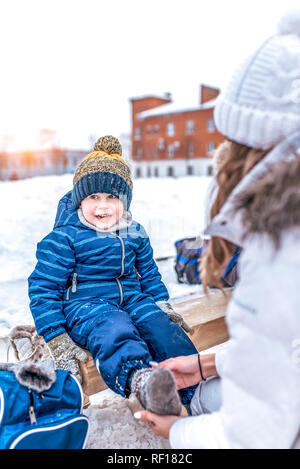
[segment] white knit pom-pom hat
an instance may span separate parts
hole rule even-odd
[[[288,13],[282,17],[278,25],[278,33],[265,41],[256,52],[241,65],[231,79],[225,92],[220,95],[216,103],[214,114],[216,126],[221,133],[228,138],[237,142],[254,148],[266,150],[272,148],[290,134],[300,128],[300,9]]]

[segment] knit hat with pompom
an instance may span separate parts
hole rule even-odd
[[[221,94],[217,100],[214,112],[216,126],[220,132],[228,138],[237,142],[254,148],[266,150],[273,147],[295,131],[300,130],[300,9],[285,14],[281,19],[278,25],[278,33],[265,41],[252,56],[243,63],[233,76],[225,92]]]
[[[75,208],[78,208],[82,200],[94,193],[106,193],[111,194],[119,198],[123,202],[125,210],[129,210],[130,205],[132,198],[132,190],[133,186],[131,178],[130,169],[127,163],[122,157],[122,148],[118,139],[112,136],[105,136],[98,139],[94,147],[94,151],[90,153],[85,157],[76,170],[73,181],[72,201]]]

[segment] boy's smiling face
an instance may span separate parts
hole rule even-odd
[[[122,216],[124,212],[124,206],[122,202],[116,197],[110,194],[104,193],[95,193],[85,198],[81,203],[80,207],[82,211],[84,217],[88,222],[102,230],[107,230],[118,222]]]

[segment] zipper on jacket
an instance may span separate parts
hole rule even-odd
[[[116,235],[115,234],[116,238],[118,238],[120,240],[122,249],[121,267],[121,272],[118,278],[122,276],[124,272],[125,268],[124,269],[125,253],[125,248],[123,239],[120,236]]]
[[[74,273],[72,279],[72,285],[68,287],[66,294],[66,300],[67,302],[70,298],[70,288],[72,292],[72,293],[76,293],[77,289],[77,273]]]
[[[75,273],[73,274],[72,285],[72,290],[71,288],[72,293],[76,293],[77,289],[77,273]]]
[[[123,300],[123,292],[121,283],[119,279],[120,278],[117,278],[115,279],[118,284],[120,292],[120,305],[122,304]]]
[[[124,273],[125,268],[124,264],[125,258],[125,247],[123,239],[118,235],[117,234],[113,234],[113,236],[114,236],[120,240],[122,249],[121,268],[121,272],[119,276],[115,279],[118,285],[120,292],[120,306],[123,302],[124,296],[123,294],[123,291],[121,283],[119,279]]]
[[[33,395],[31,390],[29,390],[30,404],[28,414],[29,412],[30,423],[32,424],[36,424],[37,422],[34,409],[34,400]]]

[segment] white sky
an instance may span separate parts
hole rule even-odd
[[[33,135],[43,128],[49,128],[58,132],[60,143],[67,146],[88,148],[88,135],[119,134],[130,131],[130,112],[129,97],[170,91],[175,101],[197,104],[199,97],[199,84],[203,83],[222,88],[238,64],[266,38],[276,32],[276,24],[282,13],[291,8],[299,7],[299,0],[75,0],[2,0],[0,4],[0,62],[1,66],[0,105],[0,150],[2,137],[9,134],[28,146]]]

